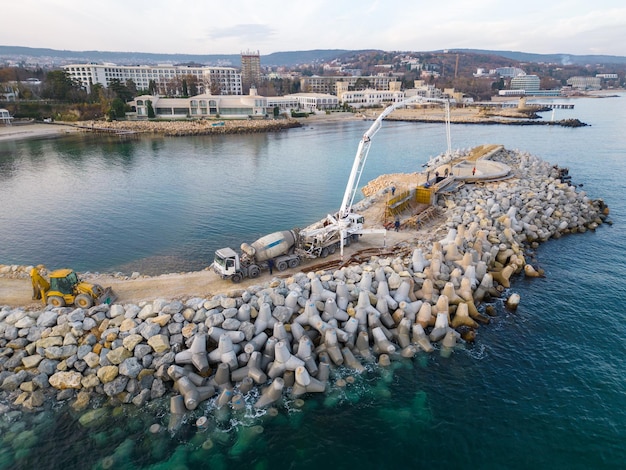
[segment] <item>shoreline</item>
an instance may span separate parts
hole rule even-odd
[[[354,113],[348,112],[316,113],[305,118],[269,119],[227,120],[133,121],[129,120],[108,122],[104,121],[82,121],[74,123],[62,122],[47,123],[37,122],[16,122],[9,126],[0,126],[0,142],[16,141],[28,139],[37,139],[58,138],[76,133],[93,132],[111,133],[146,134],[169,136],[184,136],[222,134],[234,134],[260,132],[274,132],[297,127],[301,127],[311,123],[329,123],[348,120],[374,120],[383,108],[363,108]],[[530,117],[531,109],[517,111],[514,107],[503,110],[490,109],[488,113],[482,112],[479,106],[471,106],[451,108],[450,124],[517,125],[554,125],[570,127],[577,127],[587,125],[575,119],[566,119],[552,122],[542,120],[540,116]],[[440,107],[419,107],[412,109],[398,109],[385,119],[392,121],[423,122],[446,122]],[[577,98],[605,98],[617,96],[608,92],[560,98],[564,99]],[[510,101],[514,98],[493,100],[496,101]],[[224,122],[219,126],[212,126],[217,122]]]
[[[153,399],[171,399],[170,429],[178,430],[187,411],[193,411],[203,401],[216,396],[218,406],[232,407],[231,397],[243,395],[252,388],[263,388],[252,407],[259,410],[277,405],[284,393],[292,398],[326,391],[330,370],[345,365],[358,375],[367,362],[386,368],[392,361],[416,358],[418,352],[451,355],[458,344],[473,342],[477,331],[489,324],[495,299],[503,297],[508,308],[514,311],[520,297],[508,290],[516,276],[539,277],[542,272],[527,261],[529,252],[548,239],[599,228],[608,212],[602,201],[595,201],[562,180],[558,169],[536,157],[523,152],[500,149],[490,159],[515,170],[509,180],[462,186],[436,204],[442,216],[419,230],[396,253],[371,253],[365,261],[338,268],[292,273],[285,277],[266,278],[246,285],[232,285],[209,294],[173,300],[162,296],[139,302],[96,306],[86,310],[70,307],[36,309],[0,307],[0,373],[2,394],[6,409],[22,407],[41,411],[47,403],[68,400],[76,411],[85,411],[96,397],[141,407]]]
[[[9,126],[4,125],[0,126],[0,142],[6,142],[33,139],[50,139],[62,137],[81,132],[80,130],[71,124],[57,124],[47,123],[29,122],[27,123],[15,123]]]

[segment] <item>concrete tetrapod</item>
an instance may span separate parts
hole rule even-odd
[[[295,374],[295,382],[292,388],[292,392],[291,393],[292,397],[296,398],[306,393],[323,393],[326,389],[326,383],[310,376],[306,368],[301,366],[296,369]]]
[[[418,322],[417,324],[413,324],[412,329],[412,342],[419,345],[422,350],[429,353],[433,351],[433,347],[423,328]]]
[[[263,390],[259,399],[254,405],[255,408],[264,408],[270,406],[281,398],[284,385],[284,380],[280,377],[276,377],[269,386],[268,386]]]

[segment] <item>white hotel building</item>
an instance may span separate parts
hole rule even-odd
[[[134,66],[110,64],[70,64],[63,67],[71,78],[81,83],[82,87],[89,91],[92,85],[98,83],[107,88],[112,80],[119,80],[122,84],[131,79],[139,90],[147,90],[152,79],[159,89],[177,79],[181,80],[190,75],[196,78],[199,93],[209,92],[212,84],[218,86],[222,95],[242,95],[241,73],[235,68],[229,67],[151,65]]]

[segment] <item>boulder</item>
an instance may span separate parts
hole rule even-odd
[[[55,388],[60,390],[73,389],[79,389],[83,386],[81,384],[82,376],[79,372],[71,371],[67,371],[65,372],[58,372],[54,374],[49,378],[49,382],[51,386]]]

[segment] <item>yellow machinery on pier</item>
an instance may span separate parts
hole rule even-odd
[[[89,308],[96,304],[101,304],[103,303],[110,304],[116,299],[110,287],[104,288],[97,284],[90,284],[79,279],[77,273],[71,269],[59,269],[51,272],[49,281],[40,274],[39,270],[35,267],[30,272],[33,288],[33,299],[41,299],[43,304],[47,304],[56,307],[62,307],[68,305],[74,305],[81,308]]]

